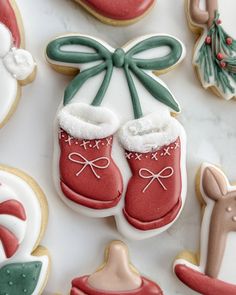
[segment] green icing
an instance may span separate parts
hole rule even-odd
[[[235,93],[235,85],[232,85],[232,81],[236,83],[236,41],[225,32],[221,25],[221,23],[219,20],[219,13],[216,11],[214,20],[212,25],[209,29],[207,35],[208,40],[205,41],[200,48],[197,59],[196,63],[202,71],[204,82],[209,83],[213,79],[215,86],[219,88],[223,93]],[[220,60],[217,56],[220,52],[224,58]],[[228,44],[226,43],[229,38],[231,42]]]
[[[31,295],[34,291],[38,283],[39,278],[41,271],[42,263],[38,261],[22,263],[14,263],[6,265],[0,269],[0,295]]]
[[[68,104],[82,86],[88,79],[105,71],[104,79],[91,105],[99,106],[101,104],[110,82],[113,71],[113,67],[122,68],[124,69],[131,96],[135,118],[142,117],[142,111],[139,98],[132,75],[134,75],[154,98],[171,108],[176,112],[180,111],[178,104],[169,90],[151,76],[145,72],[145,70],[158,71],[165,70],[175,65],[181,57],[183,49],[181,43],[175,39],[169,36],[154,36],[139,42],[126,53],[122,48],[117,48],[113,54],[105,47],[97,41],[88,37],[78,36],[69,36],[58,38],[48,44],[46,51],[48,58],[54,61],[65,63],[78,64],[100,61],[100,63],[79,73],[72,81],[66,89],[64,97],[64,105]],[[167,45],[170,49],[170,52],[164,56],[155,58],[145,59],[134,57],[138,54],[150,49],[159,48]],[[62,50],[62,47],[67,45],[82,45],[94,49],[96,52],[88,53]]]

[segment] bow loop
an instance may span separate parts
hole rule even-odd
[[[96,178],[100,179],[102,177],[95,171],[95,167],[97,169],[107,169],[110,164],[110,159],[106,157],[101,157],[91,160],[86,159],[82,154],[74,152],[74,153],[69,154],[68,159],[73,162],[78,164],[82,165],[82,167],[76,174],[76,176],[79,176],[84,170],[87,166],[89,167]]]
[[[143,190],[143,193],[147,192],[146,191],[153,182],[153,181],[157,180],[161,186],[166,192],[167,190],[167,189],[165,185],[163,183],[162,179],[166,179],[171,177],[174,173],[174,169],[171,167],[170,166],[163,168],[160,172],[156,173],[154,173],[148,169],[145,168],[141,168],[139,171],[139,176],[144,179],[150,179],[149,183],[147,184]]]
[[[127,52],[127,57],[132,58],[133,63],[139,68],[147,70],[152,70],[157,71],[166,70],[174,65],[180,60],[183,53],[183,48],[181,42],[174,38],[170,36],[158,35],[160,36],[154,36],[147,39],[141,41],[132,48]],[[160,55],[159,57],[145,58],[140,58],[134,56],[141,53],[148,56],[148,51],[155,50],[159,50],[168,46],[169,52],[164,55]],[[156,55],[161,54],[153,52],[152,55]]]
[[[162,71],[167,70],[175,65],[181,60],[184,51],[181,42],[170,36],[160,35],[156,35],[145,38],[131,46],[116,49],[115,51],[107,45],[107,47],[95,39],[84,36],[74,35],[55,39],[48,46],[46,51],[48,59],[51,63],[56,62],[60,65],[66,62],[68,67],[78,67],[79,64],[94,63],[91,67],[81,71],[72,81],[65,91],[64,101],[64,105],[68,104],[87,80],[105,71],[104,77],[100,87],[91,105],[100,105],[105,95],[111,79],[114,67],[123,68],[125,73],[132,100],[135,118],[140,118],[142,115],[142,110],[135,84],[132,75],[133,74],[152,96],[159,101],[177,112],[181,111],[179,106],[172,94],[151,71]],[[169,47],[168,53],[161,56],[153,51],[164,47]],[[142,54],[147,57],[143,58],[139,58],[135,55]],[[153,57],[150,58],[150,50]]]

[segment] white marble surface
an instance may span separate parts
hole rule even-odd
[[[99,264],[103,256],[103,249],[110,240],[123,238],[117,233],[113,218],[95,220],[80,216],[65,206],[58,197],[53,186],[51,173],[52,151],[53,146],[52,125],[53,119],[64,89],[70,79],[54,72],[45,62],[44,51],[46,44],[53,36],[67,32],[77,32],[94,35],[103,39],[115,46],[120,46],[133,38],[143,34],[156,32],[173,34],[183,41],[186,45],[188,53],[186,59],[178,69],[162,77],[177,97],[182,107],[182,113],[179,118],[185,127],[188,137],[188,175],[189,185],[186,205],[181,216],[174,226],[165,233],[152,239],[138,242],[126,241],[130,248],[132,260],[137,267],[146,275],[159,283],[167,295],[179,294],[184,295],[195,294],[177,280],[171,270],[173,260],[176,254],[185,249],[198,250],[199,238],[200,210],[194,191],[194,182],[195,174],[201,162],[206,160],[222,166],[232,182],[236,180],[236,155],[235,151],[236,143],[236,105],[235,101],[226,102],[203,90],[200,86],[191,65],[191,56],[195,37],[187,28],[184,10],[184,0],[158,0],[155,8],[150,15],[138,23],[129,27],[121,28],[114,28],[102,24],[86,13],[71,1],[65,0],[17,0],[24,20],[27,48],[33,53],[38,65],[38,74],[34,83],[24,88],[22,98],[16,113],[6,126],[0,132],[0,162],[23,169],[37,180],[44,190],[48,198],[50,213],[48,228],[42,244],[50,249],[52,260],[52,266],[51,275],[47,286],[43,294],[68,294],[71,278],[92,272]],[[236,26],[236,20],[232,11],[236,10],[236,4],[229,0],[224,0],[225,6],[228,10],[225,26],[229,29]]]

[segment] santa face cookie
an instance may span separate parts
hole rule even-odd
[[[71,295],[120,295],[124,294],[129,295],[163,295],[163,292],[157,284],[142,276],[139,273],[129,261],[128,250],[125,244],[119,241],[113,241],[107,248],[105,258],[105,263],[94,273],[92,275],[75,278],[72,282],[72,288],[70,294]]]
[[[31,54],[22,48],[24,44],[21,22],[19,18],[19,13],[13,1],[6,0],[4,1],[0,1],[0,73],[0,128],[4,125],[15,110],[20,94],[20,87],[32,81],[35,75],[35,63]]]
[[[167,87],[152,71],[160,72],[167,71],[181,62],[185,53],[182,43],[174,37],[166,35],[153,35],[139,38],[120,48],[114,49],[103,41],[87,36],[77,34],[59,37],[48,44],[46,53],[48,61],[56,70],[71,73],[78,73],[66,89],[63,101],[59,108],[56,118],[55,127],[54,178],[59,195],[66,204],[79,212],[88,216],[103,217],[114,215],[119,229],[124,235],[137,239],[150,237],[160,233],[171,225],[179,215],[185,201],[186,189],[185,152],[186,147],[185,132],[179,122],[169,112],[179,112],[180,108],[173,95]]]
[[[151,10],[155,3],[155,0],[112,0],[114,1],[106,0],[74,0],[78,3],[86,10],[95,17],[104,23],[117,26],[121,25],[129,25],[141,19]]]
[[[220,0],[187,0],[187,10],[189,24],[191,29],[200,36],[194,49],[193,64],[197,71],[200,80],[204,88],[206,89],[210,88],[219,96],[227,100],[229,100],[236,97],[236,43],[231,33],[224,31],[224,21],[221,17],[221,13],[225,6],[228,7],[228,4]],[[233,32],[235,32],[235,24],[232,24]]]
[[[9,168],[4,166],[0,166],[0,294],[16,295],[37,295],[41,294],[45,286],[48,276],[49,260],[47,250],[39,245],[41,239],[44,232],[47,220],[47,204],[43,193],[36,183],[30,177],[15,169]]]
[[[179,279],[185,284],[193,290],[205,295],[218,295],[223,294],[232,295],[236,294],[236,284],[235,273],[236,269],[232,260],[235,254],[236,234],[236,187],[230,185],[228,180],[221,170],[214,166],[209,164],[203,164],[200,173],[200,179],[198,180],[199,192],[204,211],[201,227],[201,234],[200,255],[198,259],[189,253],[182,253],[175,262],[174,270]]]

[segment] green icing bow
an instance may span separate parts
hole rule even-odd
[[[163,103],[178,113],[180,110],[179,106],[170,91],[144,70],[160,71],[164,71],[173,66],[180,60],[183,52],[183,48],[181,43],[173,37],[163,35],[150,37],[139,42],[126,52],[121,48],[116,49],[113,53],[95,39],[83,36],[67,36],[58,38],[49,43],[46,52],[48,59],[61,63],[68,63],[73,65],[78,64],[82,64],[101,61],[101,62],[79,73],[66,88],[64,96],[64,105],[68,104],[82,86],[88,79],[105,71],[105,75],[101,85],[91,105],[100,105],[108,88],[113,72],[113,67],[122,68],[124,69],[131,96],[135,118],[142,118],[142,111],[138,95],[132,76],[132,74],[137,78],[151,95],[159,101]],[[135,55],[150,49],[159,48],[166,46],[170,48],[170,52],[164,56],[155,58],[145,59],[135,57]],[[94,49],[96,52],[89,53],[63,50],[62,47],[69,45],[82,45]]]

